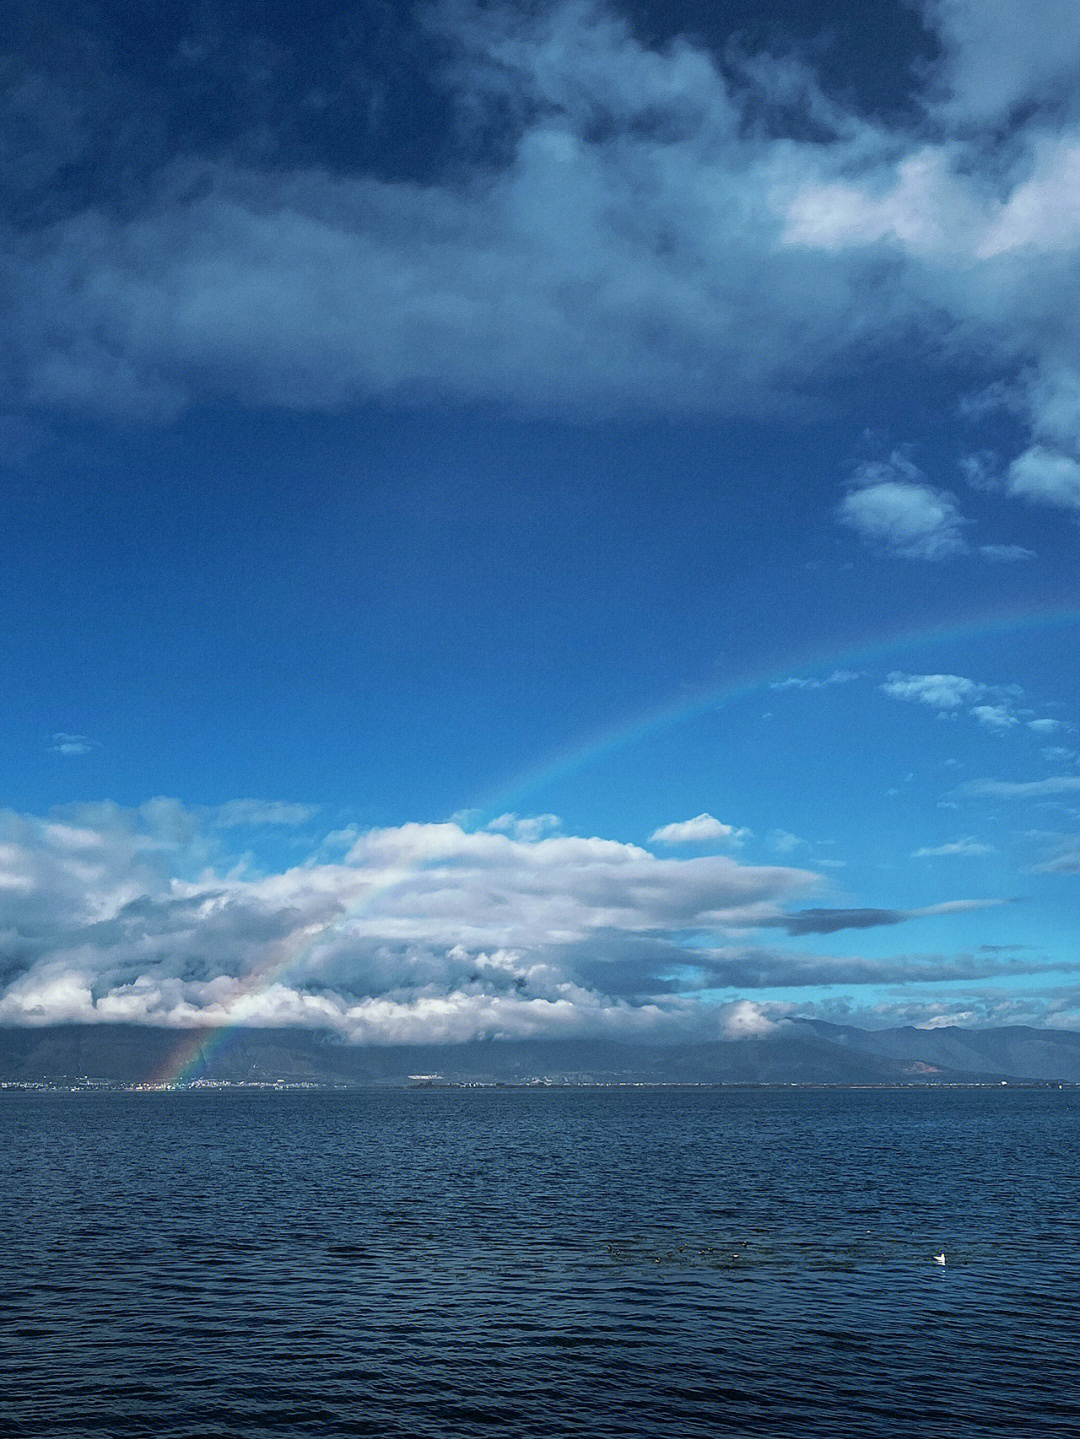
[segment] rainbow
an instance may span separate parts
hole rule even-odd
[[[472,812],[478,824],[521,805],[538,791],[583,770],[610,755],[640,743],[726,703],[749,696],[796,673],[813,676],[822,670],[859,668],[910,649],[1059,628],[1066,629],[1080,625],[1080,608],[1073,602],[1067,606],[974,618],[862,640],[844,647],[773,660],[739,676],[697,687],[581,739],[499,786]],[[366,888],[360,900],[335,919],[317,928],[291,937],[271,957],[245,977],[239,1000],[265,992],[312,952],[316,944],[334,936],[364,913],[372,903],[423,870],[425,862],[422,856],[409,865],[385,872]],[[242,1015],[185,1035],[149,1082],[158,1086],[185,1087],[245,1024]]]

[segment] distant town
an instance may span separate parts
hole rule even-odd
[[[738,1090],[890,1090],[993,1089],[1010,1088],[1059,1090],[1080,1088],[1080,1083],[1025,1079],[997,1080],[923,1080],[864,1082],[790,1081],[676,1081],[570,1077],[530,1077],[518,1079],[445,1079],[425,1076],[369,1083],[266,1079],[237,1080],[202,1078],[186,1082],[125,1081],[84,1076],[0,1081],[0,1091],[49,1094],[218,1092],[228,1091],[350,1093],[375,1089],[404,1091],[434,1090],[613,1089]]]

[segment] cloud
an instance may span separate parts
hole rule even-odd
[[[1036,552],[1017,544],[982,544],[979,548],[980,554],[989,561],[1008,563],[1025,561],[1036,557]]]
[[[1001,735],[1017,728],[1022,720],[1037,733],[1048,733],[1061,722],[1053,720],[1025,719],[1033,712],[1029,709],[1016,714],[1015,707],[1025,694],[1019,685],[992,685],[976,682],[966,677],[947,674],[911,675],[892,671],[882,686],[883,692],[895,698],[918,702],[938,711],[941,716],[953,714],[963,708],[986,729]]]
[[[760,1038],[776,1032],[782,1020],[773,1017],[768,1007],[745,999],[736,1002],[725,1011],[723,1025],[725,1038],[734,1039]]]
[[[995,493],[1005,488],[999,472],[999,463],[997,453],[988,449],[961,457],[958,466],[970,489],[987,493]],[[979,548],[987,558],[1008,559],[1014,556],[996,552],[1022,548],[1018,546],[984,545]],[[978,410],[969,397],[964,404],[967,411]],[[1014,558],[1022,558],[1026,556],[1025,552]]]
[[[52,738],[49,748],[52,752],[67,755],[82,755],[90,752],[95,746],[95,741],[88,737],[83,735],[63,733],[55,733]]]
[[[314,805],[276,801],[262,801],[251,799],[233,800],[218,807],[214,813],[214,824],[221,829],[243,826],[294,826],[304,824],[318,812],[319,807]]]
[[[997,797],[1008,798],[1043,797],[1080,792],[1080,776],[1053,776],[1041,780],[1020,782],[988,779],[971,781],[958,788],[956,793],[972,797]]]
[[[797,689],[807,689],[814,690],[841,684],[847,684],[861,677],[861,672],[842,670],[834,670],[830,675],[821,678],[792,676],[779,681],[770,682],[769,688],[774,690]]]
[[[1041,875],[1080,875],[1080,835],[1053,835],[1054,844],[1044,850],[1042,859],[1030,867],[1032,872]]]
[[[984,687],[965,677],[948,674],[909,675],[897,671],[889,674],[882,688],[885,693],[893,697],[917,701],[939,710],[955,710],[984,692]]]
[[[934,79],[939,105],[946,115],[967,125],[994,126],[1022,105],[1054,106],[1066,99],[1080,68],[1080,41],[1072,23],[1076,14],[1069,0],[1030,0],[1022,9],[1005,0],[930,0],[922,7],[926,21],[936,29],[943,48]]]
[[[1012,461],[1008,471],[1008,493],[1034,502],[1072,510],[1080,510],[1080,464],[1075,458],[1036,444]]]
[[[327,862],[318,843],[306,862],[283,871],[249,872],[220,847],[231,833],[214,827],[213,816],[162,798],[132,810],[109,804],[71,806],[43,818],[0,812],[0,879],[7,927],[0,938],[0,1023],[121,1022],[187,1027],[212,1024],[295,1025],[331,1030],[351,1042],[447,1042],[479,1037],[618,1036],[627,1040],[751,1038],[766,1034],[793,1006],[747,998],[745,991],[789,986],[935,983],[1054,967],[1003,953],[875,959],[785,954],[757,946],[703,946],[705,934],[762,926],[804,935],[978,909],[1001,900],[956,900],[918,910],[789,910],[817,881],[805,870],[744,865],[727,856],[661,859],[638,847],[596,837],[552,835],[533,840],[446,824],[409,824],[358,834],[344,859]],[[745,992],[729,1002],[718,1002],[722,989]]]
[[[967,549],[961,531],[966,522],[959,512],[953,496],[928,484],[919,470],[901,457],[895,454],[889,462],[864,465],[857,471],[852,487],[836,512],[840,522],[859,533],[862,538],[898,556],[909,559],[940,560]]]
[[[655,830],[650,837],[650,842],[672,845],[691,844],[719,841],[739,843],[748,832],[720,821],[708,813],[703,813],[689,820],[669,823]]]
[[[1080,1023],[1080,988],[1074,985],[1039,986],[1022,993],[1006,983],[987,983],[974,987],[954,985],[947,996],[878,999],[866,1002],[859,994],[828,996],[799,1003],[798,1015],[873,1029],[910,1025],[917,1028],[945,1028],[951,1026],[978,1028],[1012,1025],[1031,1025],[1049,1028],[1076,1029]]]
[[[858,908],[844,909],[814,908],[792,911],[758,921],[757,927],[770,927],[783,928],[791,935],[828,934],[850,929],[864,929],[895,925],[918,918],[964,912],[1001,905],[1007,901],[997,899],[948,901],[919,909],[907,909]]]
[[[0,939],[0,1021],[15,1023],[111,1019],[167,1024],[231,1023],[324,1025],[352,1039],[444,1039],[486,1034],[721,1034],[727,1021],[716,1007],[703,1010],[681,975],[689,952],[685,936],[721,931],[813,890],[818,878],[807,870],[742,864],[729,857],[659,858],[639,847],[597,837],[550,835],[527,839],[492,831],[468,832],[456,824],[409,824],[357,834],[344,857],[327,861],[325,845],[313,841],[310,859],[284,871],[251,871],[228,850],[215,811],[189,811],[173,800],[158,799],[131,811],[109,804],[70,806],[46,818],[0,813],[0,886],[5,896],[5,928]]]
[[[1045,959],[1025,959],[1004,955],[902,955],[883,958],[786,954],[764,949],[703,952],[699,958],[702,981],[718,989],[749,990],[839,986],[939,984],[983,979],[991,977],[1080,970],[1080,960],[1049,962]]]
[[[1068,875],[1080,875],[1080,844],[1052,856],[1032,866],[1032,872]]]
[[[908,110],[874,116],[831,94],[809,67],[792,57],[719,53],[687,38],[649,44],[609,7],[573,0],[546,6],[435,4],[418,32],[395,20],[393,55],[339,47],[349,74],[321,78],[319,128],[302,139],[293,61],[243,32],[228,41],[245,63],[221,61],[222,40],[189,41],[160,68],[189,105],[168,105],[154,70],[125,71],[112,61],[107,17],[71,43],[11,56],[6,132],[19,137],[4,168],[5,404],[163,418],[199,402],[336,410],[378,396],[406,403],[428,396],[600,413],[621,409],[712,413],[798,407],[885,361],[985,373],[983,408],[1007,401],[1032,432],[1006,473],[1013,494],[1074,508],[1080,435],[1080,115],[1070,1],[934,0],[924,12],[942,42],[939,60],[923,69]],[[894,465],[891,474],[862,477],[841,504],[841,520],[881,548],[913,559],[942,559],[966,547],[955,497]],[[379,132],[376,116],[419,86],[441,122],[423,164],[374,166],[372,153],[400,153],[393,119]]]
[[[978,856],[996,852],[994,846],[978,841],[971,837],[966,837],[958,840],[931,847],[922,847],[913,852],[912,858],[955,856]]]
[[[864,283],[850,268],[775,244],[782,222],[769,196],[786,151],[744,137],[748,90],[766,107],[777,78],[751,68],[729,78],[715,56],[686,42],[650,49],[613,12],[577,1],[528,11],[514,5],[431,7],[432,75],[459,149],[418,180],[325,161],[262,164],[247,135],[163,159],[139,151],[139,126],[129,120],[129,167],[140,175],[119,207],[89,184],[41,224],[35,239],[13,234],[6,249],[13,385],[29,404],[164,417],[206,398],[334,410],[378,395],[407,401],[429,395],[576,409],[744,410],[791,396],[823,366],[852,367],[873,337],[857,300]],[[105,117],[66,113],[62,86],[29,72],[20,119],[39,139],[36,167],[59,184],[72,165],[87,164]],[[115,113],[124,80],[86,76],[83,106]],[[816,104],[813,83],[802,77],[797,104]],[[283,96],[277,121],[284,126],[296,105]],[[262,152],[274,153],[273,112]],[[147,104],[134,87],[124,98],[131,107]]]
[[[1064,746],[1057,745],[1045,747],[1042,751],[1043,758],[1052,763],[1062,762],[1067,763],[1075,763],[1080,757],[1077,752]]]
[[[489,831],[509,834],[516,839],[528,841],[535,840],[560,829],[562,823],[560,817],[551,813],[522,817],[512,813],[506,813],[490,821],[485,827]]]
[[[1043,850],[1040,860],[1029,867],[1029,872],[1069,875],[1080,875],[1080,834],[1066,834],[1051,832],[1031,831],[1024,837],[1030,840],[1050,842]]]
[[[974,717],[986,728],[999,732],[1005,731],[1018,725],[1019,721],[1004,705],[975,705],[968,712]]]

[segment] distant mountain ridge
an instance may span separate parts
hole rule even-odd
[[[531,1079],[574,1082],[879,1084],[1018,1081],[1080,1084],[1080,1033],[1021,1026],[981,1029],[953,1027],[869,1030],[812,1019],[794,1019],[762,1038],[673,1045],[626,1043],[610,1040],[482,1040],[446,1045],[352,1045],[327,1032],[295,1029],[238,1029],[189,1072],[189,1077],[231,1081],[305,1081],[323,1084],[387,1085],[408,1083],[413,1075],[436,1075],[446,1082],[525,1082]],[[169,1060],[198,1032],[120,1024],[0,1027],[0,1081],[51,1081],[82,1077],[137,1084],[168,1070]]]

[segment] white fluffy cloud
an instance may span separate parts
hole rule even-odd
[[[549,813],[533,816],[520,816],[515,813],[505,813],[490,821],[486,826],[489,831],[508,834],[517,839],[526,840],[535,840],[562,828],[559,816]]]
[[[949,674],[928,674],[918,675],[892,672],[882,687],[885,693],[893,697],[920,702],[940,711],[953,711],[984,692],[985,687],[965,677]]]
[[[996,732],[1003,732],[1015,727],[1019,724],[1019,719],[1002,704],[983,704],[974,706],[970,710],[971,715],[979,721],[984,727]]]
[[[410,824],[358,834],[342,860],[326,863],[317,844],[309,861],[278,873],[251,872],[225,850],[216,812],[196,813],[159,799],[132,812],[113,805],[75,806],[41,820],[8,812],[0,816],[0,882],[5,918],[0,940],[0,1023],[114,1019],[177,1025],[214,1022],[323,1025],[356,1039],[439,1039],[504,1034],[725,1032],[722,1012],[701,1007],[677,976],[689,959],[683,937],[775,918],[784,904],[813,892],[817,876],[803,869],[742,865],[730,857],[659,858],[641,847],[595,837],[469,832],[457,824]]]
[[[1008,488],[1010,493],[1027,499],[1065,509],[1080,510],[1080,464],[1076,459],[1041,445],[1027,449],[1011,463],[1008,473]]]
[[[131,811],[109,804],[71,806],[42,818],[0,811],[0,1024],[115,1021],[184,1027],[229,1024],[323,1028],[356,1042],[444,1042],[484,1037],[617,1036],[647,1040],[742,1038],[766,1034],[791,1004],[746,999],[746,993],[781,987],[929,983],[1046,968],[1045,961],[1018,967],[1011,956],[899,956],[888,960],[795,953],[730,941],[758,930],[808,936],[897,925],[931,915],[960,914],[1002,901],[957,899],[919,910],[807,909],[819,878],[807,869],[746,865],[726,856],[661,858],[640,847],[598,837],[555,835],[529,839],[455,824],[409,824],[354,834],[345,857],[329,863],[317,841],[307,861],[282,871],[257,872],[223,847],[233,833],[216,826],[213,810],[194,812],[160,798]]]
[[[738,843],[748,832],[744,829],[738,829],[717,819],[708,813],[703,813],[685,821],[669,823],[655,830],[650,837],[651,842],[673,845],[723,841]]]
[[[839,522],[859,533],[864,539],[904,558],[926,560],[939,560],[966,550],[962,530],[965,523],[953,496],[928,484],[920,471],[900,455],[894,455],[890,461],[864,465],[855,473],[850,490],[838,509]]]
[[[920,703],[936,711],[941,718],[948,718],[964,710],[986,730],[1001,735],[1017,730],[1023,725],[1036,734],[1047,734],[1069,727],[1066,722],[1053,718],[1033,717],[1032,708],[1020,708],[1024,698],[1024,690],[1016,684],[991,685],[953,674],[910,674],[892,671],[881,686],[884,693],[894,698]]]

